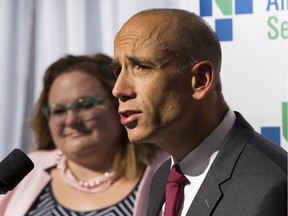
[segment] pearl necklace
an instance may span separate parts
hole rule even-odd
[[[78,180],[72,173],[67,164],[67,160],[65,156],[63,155],[62,151],[58,151],[57,153],[56,160],[56,165],[60,172],[60,175],[63,181],[72,187],[82,192],[89,193],[95,193],[103,191],[108,188],[111,184],[112,182],[112,178],[113,174],[105,171],[104,175],[93,178],[85,181],[83,180]]]

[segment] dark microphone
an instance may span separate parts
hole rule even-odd
[[[25,153],[18,149],[14,149],[9,155],[0,162],[0,194],[4,194],[11,190],[13,190],[24,177],[34,168],[34,164],[33,163],[30,159]]]

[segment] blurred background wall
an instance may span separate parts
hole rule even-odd
[[[240,111],[258,132],[273,140],[287,150],[287,108],[288,41],[288,0],[228,0],[224,1],[216,0],[58,0],[0,0],[0,159],[4,158],[12,149],[19,148],[28,153],[33,142],[29,129],[29,117],[42,87],[42,77],[46,68],[54,61],[67,54],[92,54],[100,52],[113,56],[113,44],[114,36],[127,19],[135,13],[143,9],[164,7],[169,8],[180,8],[192,11],[204,17],[215,30],[220,38],[223,51],[222,78],[224,95],[233,110]]]

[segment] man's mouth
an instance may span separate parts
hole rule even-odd
[[[142,114],[142,112],[140,111],[128,110],[123,111],[119,112],[121,124],[127,126],[127,124],[129,124],[137,120]]]

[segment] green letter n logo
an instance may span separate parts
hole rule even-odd
[[[220,41],[232,41],[233,39],[233,27],[232,18],[229,18],[225,19],[215,19],[215,28],[216,34],[217,34]],[[253,12],[253,4],[252,0],[235,0],[235,14],[252,14]],[[214,0],[217,6],[220,10],[223,15],[226,16],[232,16],[233,14],[233,4],[232,0]],[[212,0],[200,0],[200,16],[204,17],[207,16],[212,16],[213,14]]]

